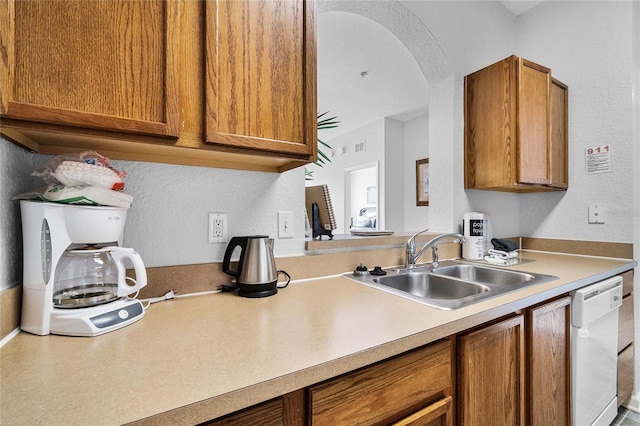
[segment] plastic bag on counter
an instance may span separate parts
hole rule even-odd
[[[33,176],[40,176],[48,184],[60,184],[66,187],[78,187],[91,186],[105,188],[111,190],[122,190],[124,187],[124,178],[127,172],[121,172],[110,166],[110,160],[93,151],[87,151],[77,154],[59,155],[47,162],[43,168],[32,173]]]

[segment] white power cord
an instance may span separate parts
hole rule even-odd
[[[175,291],[171,290],[164,295],[159,297],[152,298],[146,299],[141,300],[141,302],[148,302],[146,306],[144,304],[143,306],[145,310],[148,309],[148,308],[151,304],[175,298],[176,296]]]
[[[146,311],[151,304],[167,300],[178,298],[182,298],[198,296],[212,294],[221,292],[219,290],[215,291],[208,291],[192,293],[182,294],[176,294],[176,290],[170,290],[162,296],[153,298],[144,299],[140,299],[141,302],[143,302],[143,307]],[[139,291],[132,297],[137,298]],[[144,302],[148,302],[145,307]]]

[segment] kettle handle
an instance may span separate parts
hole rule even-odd
[[[248,241],[248,237],[232,237],[226,249],[223,259],[222,268],[223,272],[232,276],[237,277],[239,271],[234,271],[230,269],[230,264],[231,256],[235,248],[239,246],[241,247],[240,259],[239,260],[238,269],[240,270],[242,266],[244,260],[244,256],[245,250],[247,246]]]
[[[140,255],[131,248],[114,246],[106,248],[110,253],[115,262],[118,272],[118,297],[127,296],[135,291],[139,290],[147,285],[147,276],[145,267]],[[130,259],[134,267],[136,277],[135,281],[135,285],[131,285],[127,284],[126,272],[126,268],[123,260],[126,258]]]

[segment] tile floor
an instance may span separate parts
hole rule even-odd
[[[618,412],[617,416],[611,424],[611,426],[640,426],[640,414],[626,409],[621,407]]]

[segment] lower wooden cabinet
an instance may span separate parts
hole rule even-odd
[[[458,358],[457,425],[491,426],[524,425],[525,420],[524,399],[524,365],[524,348],[525,344],[524,315],[518,315],[458,336]]]
[[[282,396],[253,406],[208,422],[203,423],[200,425],[213,426],[235,426],[239,425],[248,426],[301,426],[305,425],[305,391],[302,389]]]
[[[524,314],[513,316],[493,324],[458,335],[458,354],[457,425],[571,425],[570,298],[567,296],[525,309]]]
[[[633,343],[634,337],[634,312],[633,289],[633,284],[634,274],[632,270],[622,274],[623,280],[623,301],[619,313],[618,355],[618,405],[624,405],[629,399],[633,391],[633,385],[634,363],[633,359],[634,353]]]
[[[452,426],[454,413],[453,396],[454,369],[453,352],[453,339],[445,339],[309,387],[207,422],[202,424],[209,426],[239,425],[256,426],[349,425],[446,426]]]
[[[527,337],[526,341],[527,363],[526,373],[527,377],[527,410],[528,424],[532,426],[571,425],[571,374],[570,303],[571,299],[567,296],[560,299],[527,309],[526,314],[526,327]]]
[[[447,339],[341,376],[309,388],[310,425],[367,425],[390,424],[411,425],[452,424],[452,400],[453,368],[451,339]]]

